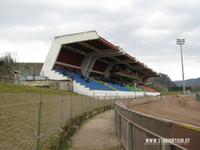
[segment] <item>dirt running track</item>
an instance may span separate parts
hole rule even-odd
[[[150,103],[145,103],[137,105],[132,104],[128,104],[128,107],[136,111],[148,114],[155,116],[172,120],[188,124],[194,125],[200,127],[200,103],[195,100],[195,97],[167,97],[163,100],[157,101]]]
[[[113,110],[109,110],[96,116],[82,125],[80,129],[78,129],[74,136],[72,138],[71,150],[123,150],[123,148],[119,140],[116,136],[115,132],[114,117],[114,112]]]

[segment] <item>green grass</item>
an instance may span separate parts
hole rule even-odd
[[[177,95],[182,94],[182,91],[170,91],[166,92],[162,92],[162,95]]]
[[[62,90],[56,89],[45,88],[35,87],[21,85],[7,84],[1,84],[0,82],[0,93],[21,93],[26,94],[24,93],[29,94],[40,94],[61,95],[69,95],[73,96],[74,95],[78,95],[69,91]]]
[[[51,136],[53,134],[60,130],[60,126],[64,126],[66,122],[70,120],[72,116],[75,117],[81,114],[81,113],[90,111],[96,108],[101,107],[106,104],[105,102],[109,103],[109,101],[98,100],[90,98],[85,96],[81,96],[68,91],[54,89],[34,87],[18,85],[6,84],[0,84],[0,145],[0,149],[12,150],[13,149],[17,150],[26,149],[35,149],[36,146],[38,126],[39,112],[39,106],[41,106],[41,144],[45,143]],[[50,143],[54,142],[58,139],[54,135]],[[40,100],[43,102],[40,104]],[[41,96],[38,94],[42,94]],[[63,146],[66,147],[66,145]]]
[[[63,141],[60,146],[60,150],[69,150],[71,147],[71,138],[75,133],[77,129],[76,128],[72,128],[67,135],[67,136],[64,137]]]

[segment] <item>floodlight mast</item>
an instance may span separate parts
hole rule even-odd
[[[177,45],[180,45],[181,58],[182,70],[182,82],[183,90],[183,94],[187,93],[185,91],[185,85],[184,72],[184,66],[183,57],[182,46],[184,45],[185,41],[185,39],[177,39]]]

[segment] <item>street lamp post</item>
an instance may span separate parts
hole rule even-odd
[[[177,45],[180,45],[181,58],[182,70],[182,78],[183,82],[182,80],[183,90],[183,94],[185,94],[185,85],[184,72],[184,67],[183,58],[182,45],[184,45],[185,41],[185,39],[177,39]]]

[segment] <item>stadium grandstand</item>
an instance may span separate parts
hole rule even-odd
[[[140,62],[135,58],[126,53],[123,49],[118,46],[116,46],[105,39],[98,35],[96,31],[87,31],[89,32],[84,32],[60,36],[55,37],[41,71],[41,76],[44,76],[54,80],[72,80],[73,84],[73,91],[77,93],[89,96],[100,97],[107,97],[105,96],[114,97],[121,97],[128,98],[138,96],[151,95],[155,96],[160,94],[159,92],[144,84],[148,78],[160,76],[158,74],[144,64]]]

